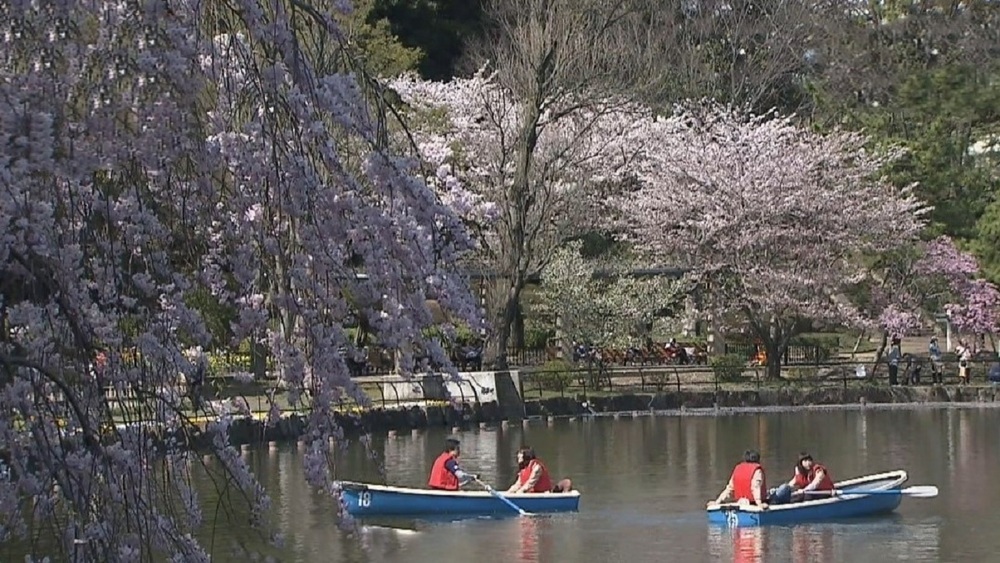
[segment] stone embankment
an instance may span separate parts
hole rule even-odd
[[[762,411],[807,408],[823,409],[840,408],[877,408],[948,404],[959,406],[994,404],[1000,408],[1000,387],[959,387],[926,386],[889,388],[876,386],[849,388],[806,388],[789,386],[784,388],[746,391],[692,392],[649,394],[625,394],[587,399],[566,397],[521,401],[514,407],[512,397],[502,397],[482,403],[421,406],[398,409],[372,409],[359,414],[342,414],[339,421],[347,433],[403,431],[429,427],[460,428],[539,418],[657,415],[710,415],[744,411]],[[249,419],[235,421],[231,429],[234,444],[248,444],[297,440],[303,435],[306,424],[304,417],[292,415],[269,427],[260,421]]]

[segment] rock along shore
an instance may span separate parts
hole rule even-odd
[[[800,388],[792,387],[746,391],[693,392],[650,394],[626,394],[588,399],[564,397],[523,401],[523,416],[511,416],[511,407],[501,408],[496,401],[470,405],[440,405],[394,409],[375,409],[359,414],[340,414],[339,421],[347,433],[404,431],[430,427],[461,428],[540,418],[658,415],[670,416],[687,415],[711,416],[747,412],[767,412],[806,409],[824,410],[872,408],[911,408],[923,406],[1000,406],[1000,387],[950,387],[932,386],[891,388],[871,386],[855,388]],[[234,421],[231,431],[233,445],[296,441],[304,434],[306,422],[304,417],[293,415],[281,419],[277,424],[269,427],[259,420],[241,419]]]

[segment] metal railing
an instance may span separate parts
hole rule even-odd
[[[748,366],[739,377],[722,377],[720,372],[705,366],[681,366],[663,367],[638,366],[615,370],[585,369],[565,371],[533,371],[520,373],[521,397],[526,400],[554,397],[567,397],[637,393],[718,392],[724,390],[757,390],[793,386],[819,389],[837,387],[888,386],[888,374],[883,364],[872,377],[870,362],[830,362],[817,365],[784,367],[780,379],[768,379],[766,366]],[[898,371],[898,385],[930,385],[935,382],[930,363],[924,361],[918,373],[918,379],[914,378],[914,366],[900,365]],[[997,362],[969,362],[970,384],[985,384],[990,367]],[[946,385],[961,384],[957,362],[944,362],[939,382]],[[864,365],[866,377],[858,377],[857,365]]]

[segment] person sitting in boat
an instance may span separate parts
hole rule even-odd
[[[457,459],[460,455],[460,441],[453,439],[446,439],[444,451],[437,458],[432,466],[428,484],[431,489],[453,491],[459,490],[461,486],[475,480],[479,481],[479,476],[466,472],[460,468]]]
[[[754,450],[747,450],[741,463],[737,464],[733,471],[725,489],[720,494],[716,500],[707,504],[709,508],[729,501],[754,504],[763,509],[768,508],[768,503],[765,472],[760,462],[760,453]]]
[[[779,504],[796,501],[817,499],[830,495],[834,488],[834,483],[827,469],[821,464],[816,463],[810,454],[803,452],[799,454],[799,460],[795,468],[792,480],[775,490],[770,496],[771,504]]]
[[[804,472],[796,474],[795,485],[798,491],[801,491],[807,498],[820,498],[825,495],[829,496],[835,488],[831,475],[825,466],[814,461],[812,456],[806,452],[802,452],[799,457],[799,465]]]
[[[511,493],[552,493],[569,492],[572,488],[570,479],[564,479],[553,487],[548,470],[542,461],[538,459],[532,448],[525,446],[520,449],[517,454],[518,473],[516,481],[506,492]]]
[[[802,500],[802,493],[798,493],[797,489],[804,487],[806,485],[797,486],[802,480],[807,480],[808,471],[804,469],[800,463],[793,468],[793,478],[787,483],[785,483],[774,489],[771,489],[768,493],[768,499],[770,504],[786,504],[795,501]]]

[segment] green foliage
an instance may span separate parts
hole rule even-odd
[[[557,251],[542,274],[542,294],[546,312],[554,318],[558,316],[562,322],[561,327],[565,338],[598,346],[625,346],[633,336],[639,336],[652,321],[659,310],[674,303],[680,294],[680,285],[673,280],[658,276],[641,278],[631,276],[628,271],[637,266],[633,260],[617,256],[606,257],[602,260],[585,258],[582,253],[583,241],[571,241]]]
[[[1000,71],[967,65],[953,64],[929,68],[918,68],[904,75],[890,104],[885,106],[858,108],[846,115],[844,121],[853,128],[864,128],[879,145],[902,145],[909,153],[887,171],[896,185],[918,184],[917,195],[933,205],[928,236],[946,234],[961,241],[974,241],[971,245],[985,263],[986,269],[994,281],[1000,281],[1000,254],[996,250],[1000,241],[1000,209],[996,197],[1000,190],[1000,177],[996,173],[998,154],[978,153],[977,149],[1000,131]]]
[[[236,371],[248,371],[250,364],[250,355],[236,354],[211,353],[207,354],[208,366],[207,372],[210,377],[221,377],[226,376]]]
[[[546,348],[549,339],[555,337],[555,330],[536,328],[530,328],[525,330],[524,340],[525,348],[528,349],[542,349]]]
[[[971,249],[978,258],[985,277],[994,283],[1000,283],[1000,198],[996,198],[1000,188],[994,188],[994,200],[985,209],[976,224],[976,238],[971,244]]]
[[[727,354],[723,355],[710,357],[709,364],[716,379],[721,382],[734,382],[743,380],[743,374],[747,366],[747,360],[742,355],[736,354]]]
[[[824,334],[812,334],[808,335],[801,335],[790,340],[790,344],[804,347],[805,360],[812,363],[822,363],[828,361],[839,353],[841,344],[841,340],[838,335]]]
[[[443,344],[447,344],[450,342],[461,343],[476,339],[479,336],[465,324],[462,323],[457,325],[449,327],[446,333],[445,327],[440,325],[434,325],[423,330],[422,333],[425,337],[434,338]]]
[[[373,9],[368,17],[368,22],[382,20],[387,21],[391,31],[406,47],[418,50],[423,54],[416,68],[423,78],[435,80],[448,80],[457,74],[457,67],[466,49],[466,44],[480,35],[483,13],[481,0],[372,0]]]
[[[538,381],[542,390],[563,393],[571,384],[573,377],[573,366],[565,360],[561,360],[557,359],[548,361],[542,366],[541,370],[532,374],[532,378]]]
[[[384,17],[379,17],[379,13],[376,9],[377,0],[353,0],[353,11],[348,15],[339,18],[342,30],[345,34],[348,44],[355,47],[364,59],[367,68],[376,75],[385,77],[396,76],[418,66],[423,56],[421,48],[413,46],[404,46],[393,33],[390,22]]]
[[[228,347],[233,337],[231,327],[236,317],[233,309],[220,303],[210,292],[204,289],[197,289],[190,292],[185,304],[200,312],[208,330],[212,337],[212,347],[219,349]]]

